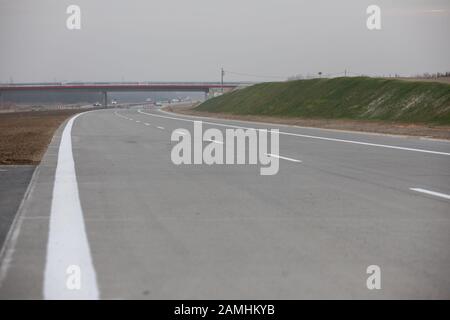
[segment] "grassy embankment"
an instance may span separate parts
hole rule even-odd
[[[322,119],[369,120],[417,124],[450,125],[450,84],[423,82],[414,82],[361,77],[351,78],[319,79],[272,83],[262,83],[243,89],[234,91],[207,101],[194,109],[196,111],[240,115],[249,115],[288,118]]]

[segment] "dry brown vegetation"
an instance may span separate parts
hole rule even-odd
[[[56,129],[69,117],[84,110],[56,110],[54,111],[18,112],[6,113],[0,113],[0,164],[38,164],[40,161]]]
[[[450,126],[437,126],[421,124],[415,124],[383,121],[379,121],[331,119],[308,119],[292,117],[293,118],[265,116],[245,115],[238,115],[223,113],[213,113],[194,110],[197,105],[193,105],[189,107],[185,106],[177,107],[172,106],[164,108],[168,111],[182,114],[234,120],[240,120],[262,122],[310,127],[324,128],[328,129],[343,130],[366,132],[424,137],[442,139],[450,139]]]

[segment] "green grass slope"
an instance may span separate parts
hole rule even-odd
[[[285,82],[258,84],[241,90],[237,90],[209,100],[198,106],[195,110],[208,112],[285,117],[319,118],[330,119],[349,119],[380,120],[415,123],[429,123],[446,125],[450,124],[450,85],[441,83],[415,82],[374,78],[359,77],[355,78],[344,78],[301,80]]]

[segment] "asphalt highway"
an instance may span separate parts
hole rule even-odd
[[[0,298],[49,299],[71,298],[106,299],[379,299],[450,299],[450,142],[436,140],[214,119],[198,118],[139,108],[129,110],[111,109],[84,113],[69,121],[59,129],[34,177],[12,232],[3,251],[0,272]],[[280,130],[279,173],[262,177],[259,165],[175,165],[171,160],[171,151],[176,143],[171,141],[171,133],[182,128],[193,132],[193,120],[203,120],[204,129],[252,128]],[[367,266],[378,265],[381,271],[381,289],[368,290],[367,283]]]

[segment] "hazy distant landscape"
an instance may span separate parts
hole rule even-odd
[[[101,102],[103,98],[101,92],[93,92],[91,93],[85,92],[4,92],[0,106],[0,112],[41,110],[68,109],[86,107],[97,102]],[[203,94],[194,92],[190,93],[180,92],[181,93],[173,92],[113,92],[108,95],[109,102],[116,101],[121,104],[134,103],[146,103],[150,100],[154,102],[162,100],[170,100],[176,98],[184,98],[199,99],[203,98]]]

